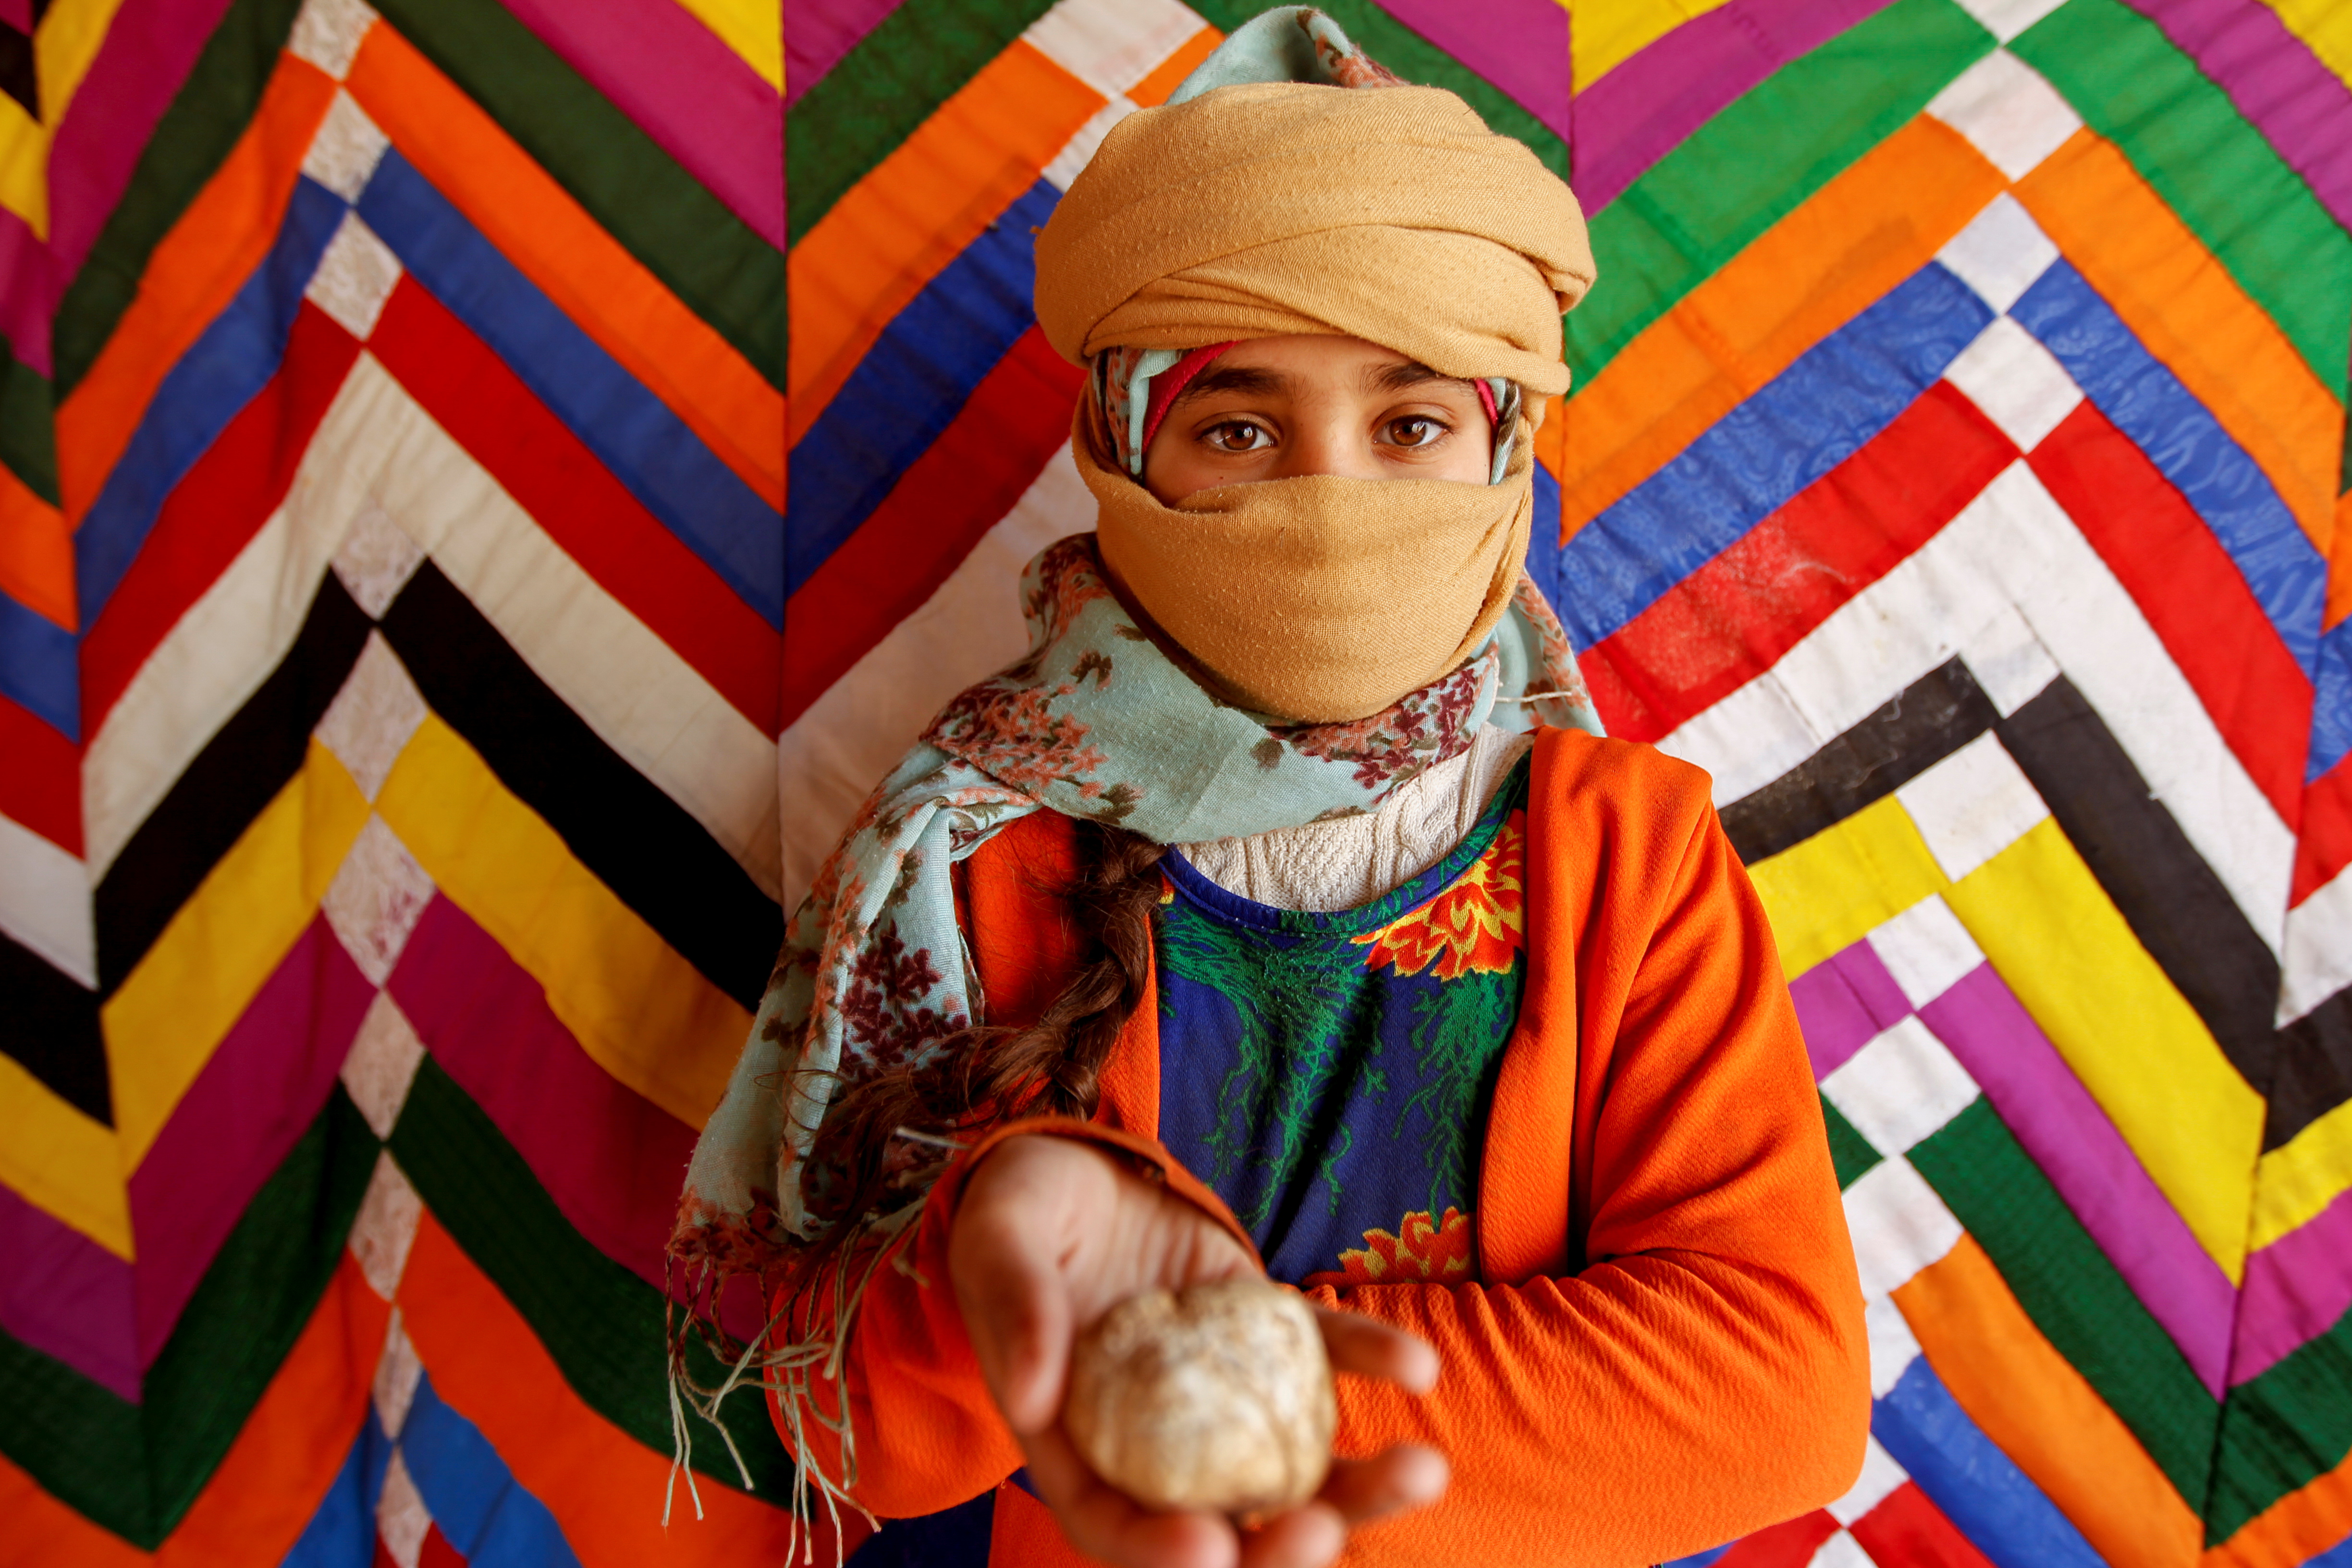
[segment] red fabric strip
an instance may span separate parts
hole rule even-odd
[[[2291,909],[2337,877],[2352,860],[2352,757],[2348,757],[2311,784],[2304,794],[2296,859],[2290,896]],[[5,750],[5,738],[0,738],[0,750]]]
[[[1848,1529],[1874,1563],[1885,1568],[1992,1568],[1991,1564],[1912,1481],[1906,1480]]]
[[[297,469],[360,348],[358,341],[307,300],[299,308],[279,371],[230,423],[172,491],[137,557],[81,644],[82,733],[92,736],[156,646],[245,548],[289,493]]]
[[[1147,449],[1173,401],[1193,379],[1232,347],[1237,340],[1191,350],[1174,364],[1151,379],[1142,438],[1143,448]]]
[[[411,277],[403,277],[385,307],[368,346],[444,429],[469,452],[563,550],[767,735],[777,733],[778,637],[776,633],[695,554],[646,510],[563,423],[546,408],[499,358]]]
[[[2014,445],[1957,389],[1938,381],[1872,440],[1580,658],[1595,702],[1612,736],[1654,742],[1760,674],[1843,605],[1925,544],[2016,457]]]
[[[2301,818],[2313,689],[2226,551],[2191,505],[2137,447],[2086,399],[2029,457],[2032,468],[2134,599],[2248,773],[2292,829]]]
[[[1714,1568],[1804,1568],[1819,1547],[1839,1530],[1836,1520],[1824,1510],[1816,1510],[1810,1513],[1753,1533],[1742,1539],[1718,1560]]]
[[[908,470],[874,512],[787,603],[782,721],[788,726],[893,627],[926,602],[989,530],[1009,511],[1066,437],[1084,373],[1060,358],[1032,326],[980,384],[953,423]]]
[[[81,749],[46,721],[5,697],[0,697],[0,755],[7,761],[0,769],[0,813],[79,858],[83,852],[79,772]]]

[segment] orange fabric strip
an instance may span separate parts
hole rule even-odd
[[[2337,530],[2336,484],[2345,413],[2293,344],[2113,144],[2086,129],[2079,132],[2017,185],[2016,195],[2084,277],[2115,310],[2151,354],[2171,370],[2263,469],[2320,553],[2332,562],[2324,625],[2332,626],[2352,612],[2352,544]]]
[[[1974,1237],[1964,1235],[1950,1253],[1892,1293],[1936,1372],[1959,1405],[2074,1524],[2103,1558],[2112,1563],[2186,1565],[2195,1561],[2202,1543],[2203,1525],[2123,1423],[2082,1376],[2042,1335]]]
[[[347,88],[412,164],[575,322],[662,401],[768,504],[781,510],[784,500],[783,398],[720,334],[675,297],[483,111],[391,26],[372,27],[348,75]]]
[[[1128,89],[1125,97],[1140,107],[1159,107],[1223,40],[1224,35],[1212,26],[1198,32],[1139,82]]]
[[[143,1568],[155,1559],[90,1521],[45,1490],[26,1472],[0,1456],[0,1518],[7,1521],[5,1530],[0,1530],[0,1568],[57,1568],[61,1563],[78,1568]]]
[[[0,466],[0,589],[70,633],[78,629],[78,597],[71,531],[60,511],[34,493],[5,466]]]
[[[356,1261],[347,1252],[321,1303],[196,1503],[156,1554],[157,1563],[175,1568],[229,1568],[281,1559],[299,1539],[341,1468],[364,1418],[390,1319],[390,1306],[371,1290]]]
[[[732,1565],[784,1561],[790,1519],[785,1511],[703,1476],[697,1480],[705,1517],[698,1522],[683,1476],[678,1479],[671,1528],[661,1527],[662,1502],[670,1460],[616,1428],[581,1400],[522,1317],[429,1213],[423,1216],[397,1295],[406,1331],[443,1399],[479,1428],[524,1489],[550,1508],[587,1568],[656,1563]],[[698,1422],[697,1440],[720,1447],[718,1434]],[[830,1540],[819,1543],[817,1562],[831,1561]]]
[[[56,429],[60,493],[68,524],[79,525],[125,448],[161,383],[215,318],[229,304],[272,246],[314,133],[332,100],[336,83],[319,69],[292,55],[282,54],[253,119],[224,163],[152,253],[135,299],[90,369],[58,409]]]
[[[1039,178],[1046,164],[1107,100],[1026,42],[1018,39],[936,110],[902,145],[843,197],[790,253],[788,285],[792,314],[789,385],[792,439],[798,442],[897,314]]]
[[[2003,187],[2001,174],[1956,132],[1923,115],[1895,132],[1774,226],[1620,352],[1591,384],[1570,394],[1563,482],[1563,538],[1630,491],[1810,349],[1924,265]]]

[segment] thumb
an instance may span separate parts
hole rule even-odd
[[[1018,1435],[1028,1435],[1053,1425],[1062,1402],[1073,1333],[1072,1306],[1066,1282],[1047,1244],[1030,1231],[1000,1231],[982,1245],[964,1249],[955,1285],[966,1325],[983,1374],[1009,1426]]]

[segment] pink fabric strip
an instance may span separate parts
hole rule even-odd
[[[1176,396],[1217,358],[1233,347],[1237,340],[1191,351],[1166,371],[1160,373],[1151,380],[1143,434],[1143,446],[1147,450],[1158,428]]]
[[[903,0],[793,0],[785,16],[786,107],[795,103],[898,8]]]
[[[608,0],[583,5],[573,0],[507,0],[509,10],[753,229],[780,250],[785,244],[782,101],[751,67],[674,0]]]
[[[1507,95],[1566,142],[1570,138],[1570,15],[1559,0],[1484,0],[1474,5],[1456,0],[1382,0],[1381,8]]]
[[[1499,424],[1499,411],[1493,391],[1487,381],[1483,378],[1475,378],[1473,382],[1484,412],[1489,422],[1490,429]]]

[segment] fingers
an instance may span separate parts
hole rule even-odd
[[[1232,1527],[1223,1519],[1202,1513],[1156,1513],[1147,1510],[1101,1479],[1087,1466],[1057,1423],[1021,1439],[1031,1480],[1055,1515],[1072,1543],[1089,1558],[1121,1568],[1234,1568],[1240,1544]]]
[[[1318,1308],[1328,1355],[1335,1370],[1393,1382],[1411,1394],[1424,1394],[1435,1384],[1441,1366],[1436,1352],[1426,1342],[1404,1331],[1354,1313]]]
[[[1367,1460],[1337,1460],[1318,1500],[1350,1526],[1434,1502],[1444,1491],[1450,1477],[1450,1465],[1437,1450],[1416,1445],[1400,1445]]]
[[[961,1311],[984,1378],[1015,1434],[1030,1432],[1052,1421],[1061,1402],[1073,1330],[1067,1286],[1054,1253],[1053,1228],[1003,1222],[1016,1218],[982,1196],[963,1207],[950,1243],[951,1272]]]

